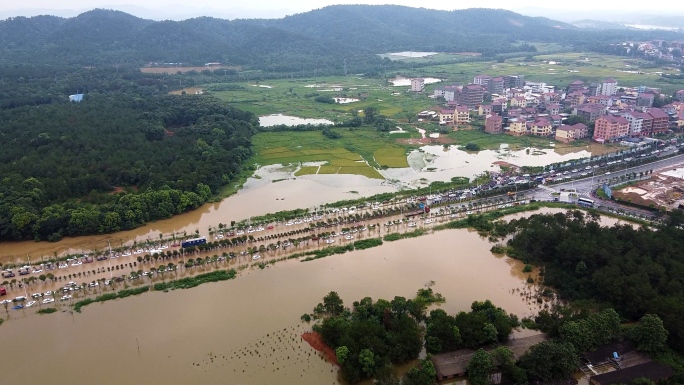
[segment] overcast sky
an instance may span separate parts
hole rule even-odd
[[[611,8],[611,4],[587,0],[563,1],[519,0],[514,2],[503,0],[482,0],[475,2],[459,2],[443,0],[294,0],[254,0],[250,1],[220,0],[147,0],[143,2],[128,0],[31,0],[26,2],[7,0],[0,0],[0,17],[4,18],[12,16],[32,16],[38,14],[52,14],[62,16],[73,16],[84,11],[96,8],[118,9],[141,17],[155,19],[181,19],[203,15],[230,18],[242,17],[247,18],[261,17],[265,18],[282,17],[289,14],[304,12],[327,5],[351,3],[358,4],[392,4],[448,10],[473,7],[498,8],[510,9],[523,13],[534,15],[540,14],[539,9],[549,9],[549,16],[559,18],[564,14],[559,10],[576,10],[595,11]],[[663,12],[671,8],[673,3],[669,1],[648,3],[649,13]],[[635,1],[622,1],[617,8],[622,11],[632,11],[645,8],[644,3]]]

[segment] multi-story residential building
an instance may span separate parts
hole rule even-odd
[[[485,115],[483,116],[491,115],[492,113],[492,105],[490,104],[483,104],[478,107],[478,115],[481,116]]]
[[[454,110],[446,109],[441,109],[438,116],[439,118],[439,123],[442,124],[449,124],[453,123],[454,119]]]
[[[573,112],[574,114],[584,118],[588,122],[593,122],[601,115],[605,112],[605,106],[601,104],[585,104],[575,107]]]
[[[684,128],[684,109],[682,109],[682,110],[678,112],[677,121],[676,121],[678,129],[679,128]]]
[[[604,95],[609,96],[614,95],[617,91],[617,81],[611,78],[608,78],[601,83],[601,95]]]
[[[444,98],[447,102],[454,101],[455,99],[456,92],[458,91],[458,86],[454,85],[449,85],[451,86],[447,86],[436,88],[433,93],[434,97],[439,97]]]
[[[629,125],[629,136],[636,137],[642,135],[642,130],[643,120],[642,113],[633,111],[629,111],[622,113],[621,117],[623,117],[628,121]]]
[[[561,108],[562,107],[558,104],[553,103],[555,104],[550,104],[546,105],[546,111],[551,115],[556,115],[560,114]]]
[[[567,143],[579,139],[587,138],[588,134],[588,127],[582,123],[578,123],[574,125],[562,125],[556,129],[555,139]]]
[[[492,134],[499,134],[503,132],[503,120],[501,116],[495,115],[488,115],[485,120],[485,132]]]
[[[506,98],[501,98],[494,100],[491,105],[492,107],[492,113],[496,113],[501,114],[506,110],[507,102]]]
[[[457,125],[461,125],[468,124],[471,122],[469,110],[468,106],[460,105],[455,107],[454,112],[454,123]]]
[[[617,140],[628,136],[629,132],[629,123],[625,118],[608,115],[598,117],[595,122],[594,135],[593,137],[596,142],[608,142]]]
[[[511,98],[510,103],[510,104],[512,108],[518,107],[519,108],[523,108],[527,106],[527,101],[525,97],[523,96],[518,96]]]
[[[575,80],[569,84],[567,89],[567,93],[571,93],[579,91],[584,88],[585,85],[583,81],[579,80]]]
[[[423,78],[412,78],[411,81],[411,91],[414,92],[423,92],[425,87],[425,82]]]
[[[652,107],[654,102],[655,96],[655,95],[649,92],[645,92],[638,95],[636,102],[637,107],[638,106],[647,107]]]
[[[474,77],[473,84],[488,86],[492,78],[492,77],[488,75],[483,74]]]
[[[587,88],[587,95],[591,96],[595,96],[600,94],[601,92],[601,84],[597,83],[591,83]]]
[[[674,94],[674,98],[679,101],[684,102],[684,90],[679,90]]]
[[[526,135],[528,132],[527,125],[525,121],[523,120],[510,120],[509,123],[509,128],[508,133],[515,136],[519,136]]]
[[[650,134],[652,135],[664,133],[668,131],[669,116],[666,112],[661,109],[657,108],[650,108],[647,112],[653,119],[652,127]]]
[[[568,93],[566,96],[566,103],[571,107],[572,107],[584,104],[585,99],[585,95],[578,91],[574,91],[576,92]]]
[[[552,135],[552,124],[549,120],[541,118],[536,120],[532,122],[527,123],[529,134],[536,136],[548,136]]]
[[[470,84],[462,87],[456,95],[456,99],[459,104],[466,106],[470,108],[474,108],[483,102],[484,90],[482,86],[474,84]]]
[[[524,75],[506,75],[508,76],[504,76],[504,88],[508,89],[509,88],[523,88],[525,84],[525,79]]]
[[[501,77],[495,77],[490,79],[490,81],[488,85],[488,92],[491,94],[502,94],[504,91],[505,86],[505,82],[503,78]]]

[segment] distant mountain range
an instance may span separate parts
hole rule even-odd
[[[338,65],[342,58],[351,58],[350,62],[362,66],[381,62],[375,54],[403,50],[448,52],[471,51],[493,54],[521,51],[520,42],[543,41],[575,46],[605,42],[625,36],[620,32],[586,32],[573,25],[541,17],[528,17],[510,11],[493,9],[473,9],[445,11],[395,6],[338,5],[277,19],[252,19],[228,20],[206,17],[177,21],[155,21],[139,18],[123,12],[98,9],[86,12],[72,18],[63,18],[54,16],[16,17],[0,22],[0,64],[15,64],[20,63],[88,65],[121,64],[139,65],[148,62],[180,62],[191,64],[218,62],[282,71],[291,71],[312,65]],[[656,36],[654,32],[644,32],[643,37]]]

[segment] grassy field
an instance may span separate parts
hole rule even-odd
[[[303,166],[295,175],[320,174],[354,174],[367,176],[373,178],[382,178],[375,168],[382,167],[409,167],[406,158],[407,148],[396,144],[389,134],[378,132],[371,128],[352,130],[338,130],[342,137],[338,139],[331,139],[324,136],[318,131],[296,132],[279,132],[259,133],[253,137],[253,147],[255,154],[252,161],[260,165],[279,164],[298,164],[302,162],[326,162],[321,166]]]

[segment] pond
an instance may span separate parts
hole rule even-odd
[[[274,114],[270,115],[264,116],[259,117],[259,124],[264,127],[279,125],[295,126],[297,125],[310,124],[314,125],[321,124],[327,124],[331,125],[335,123],[331,121],[326,119],[301,118],[299,117],[285,115],[281,114]]]

